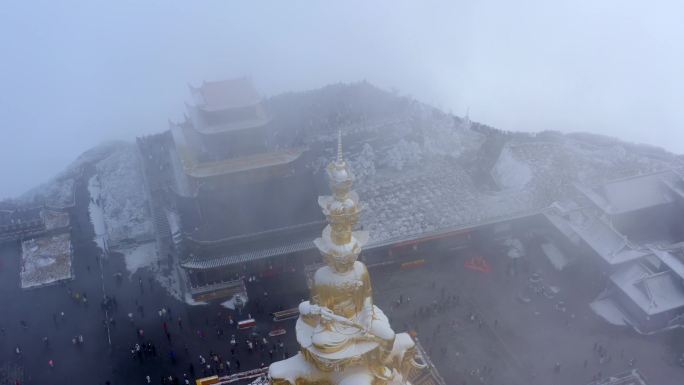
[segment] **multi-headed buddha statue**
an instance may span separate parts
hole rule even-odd
[[[352,190],[353,176],[342,155],[340,138],[338,138],[338,158],[327,166],[327,173],[333,195],[319,197],[319,204],[329,223],[322,232],[322,236],[314,241],[327,265],[317,270],[313,277],[310,301],[302,302],[299,306],[300,315],[296,324],[296,337],[301,349],[296,355],[285,360],[273,363],[269,368],[269,378],[273,385],[355,385],[408,384],[406,377],[411,367],[422,367],[414,359],[415,351],[413,339],[406,333],[395,334],[382,310],[373,304],[371,282],[366,266],[357,260],[363,246],[368,241],[368,232],[354,230],[361,209],[357,194]]]

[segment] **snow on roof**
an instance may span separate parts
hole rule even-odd
[[[684,287],[681,283],[681,278],[677,276],[671,271],[667,271],[659,273],[653,273],[640,263],[633,263],[618,270],[610,276],[611,281],[648,315],[656,314],[678,308],[684,306]]]
[[[575,211],[571,214],[567,216],[561,216],[552,212],[551,210],[546,210],[545,214],[556,227],[564,233],[567,233],[570,229],[583,240],[598,254],[608,263],[612,265],[626,262],[640,258],[649,254],[648,250],[639,249],[632,245],[625,236],[620,233],[607,222],[588,211]]]
[[[596,314],[611,324],[618,326],[623,326],[629,323],[630,317],[622,311],[614,299],[609,296],[606,296],[595,300],[590,303],[590,307],[595,314]]]
[[[217,81],[203,82],[201,86],[196,88],[191,86],[190,89],[195,103],[204,110],[213,111],[252,106],[259,103],[260,99],[254,87],[250,78],[246,77]]]
[[[516,167],[528,168],[532,177],[524,188],[501,191],[488,191],[474,183],[461,158],[441,155],[424,142],[433,137],[431,130],[423,139],[423,145],[405,138],[396,142],[389,140],[367,142],[360,154],[350,154],[349,158],[357,175],[363,175],[356,187],[364,207],[359,224],[370,233],[369,248],[395,241],[415,239],[450,230],[467,228],[486,223],[537,213],[558,197],[573,181],[605,180],[608,175],[622,175],[662,167],[660,163],[621,152],[617,159],[603,147],[582,146],[564,141],[556,143],[542,140],[517,142],[511,138],[505,145],[517,162]],[[610,263],[619,263],[638,258],[649,253],[634,248],[618,233],[609,226],[599,224],[606,228],[597,236],[591,228],[579,231],[588,241]],[[465,141],[473,133],[469,130],[455,130],[453,120],[438,123],[426,116],[426,127],[452,135],[455,143],[460,142],[470,143],[458,154],[479,149],[481,145],[480,137]],[[354,132],[353,127],[371,132],[399,132],[407,136],[411,126],[402,119],[395,119],[371,129],[366,124],[351,127],[347,133]],[[313,149],[334,140],[335,136],[322,128],[305,137]],[[319,164],[323,166],[329,162],[328,156],[321,155],[309,165],[315,173]],[[493,163],[501,153],[491,154]],[[568,234],[575,234],[575,230],[567,226]],[[408,127],[405,133],[399,128]],[[383,138],[389,135],[377,135]]]
[[[674,186],[682,179],[676,173],[669,170],[643,175],[639,175],[627,178],[611,181],[593,189],[579,188],[590,200],[609,214],[620,214],[674,202],[676,193],[670,186]]]
[[[205,259],[199,258],[190,260],[181,264],[182,267],[192,269],[207,269],[236,264],[273,257],[274,256],[288,254],[308,250],[314,248],[313,239],[285,244],[271,248],[265,249],[258,249],[238,254],[233,254],[211,259]]]
[[[533,173],[529,164],[518,159],[511,150],[509,146],[505,146],[501,151],[497,160],[490,173],[497,184],[500,188],[509,189],[517,189],[525,187],[533,178]]]
[[[595,382],[591,382],[589,385],[648,385],[645,379],[637,369],[631,369],[631,370],[617,374],[607,376],[601,380]]]
[[[360,220],[362,228],[370,233],[369,242],[365,249],[375,248],[391,242],[413,239],[417,239],[431,235],[517,217],[537,212],[538,208],[528,194],[522,191],[490,194],[480,194],[466,172],[457,165],[447,162],[429,163],[425,162],[425,167],[406,170],[397,175],[388,173],[361,184],[357,188],[363,207]],[[209,260],[197,258],[182,265],[188,268],[210,268],[280,255],[292,252],[313,249],[313,234],[310,239],[294,242],[295,246],[284,241],[281,245],[259,249],[259,243],[254,243],[254,250],[239,252]]]
[[[680,248],[675,250],[665,250],[659,249],[655,247],[650,247],[650,249],[656,257],[666,265],[676,274],[680,277],[684,279],[684,250]]]
[[[574,211],[581,209],[579,204],[573,200],[568,200],[564,201],[557,201],[551,204],[550,208],[554,209],[561,213],[562,215],[566,215]]]
[[[678,178],[663,178],[663,182],[666,187],[677,196],[680,200],[684,199],[684,178],[680,171],[674,171]]]
[[[551,224],[555,226],[558,231],[565,236],[574,243],[579,244],[581,240],[581,238],[573,229],[570,225],[568,220],[558,211],[552,207],[543,211],[543,215],[548,219]]]
[[[600,208],[605,212],[609,212],[610,208],[610,204],[604,196],[598,193],[593,189],[578,183],[574,187],[580,192],[594,204]]]
[[[564,269],[572,260],[558,248],[555,244],[551,243],[543,243],[541,246],[542,251],[552,264],[556,270],[560,271]]]
[[[71,261],[71,246],[69,233],[60,233],[62,234],[48,236],[26,240],[22,242],[22,256],[20,276],[22,288],[37,287],[72,278]]]
[[[365,230],[370,231],[370,243],[374,244],[391,239],[409,238],[448,228],[477,225],[498,218],[502,219],[537,208],[529,194],[517,191],[486,194],[480,193],[465,170],[457,164],[446,162],[425,163],[424,167],[404,171],[398,175],[385,174],[358,186],[357,190],[364,208],[360,222]]]

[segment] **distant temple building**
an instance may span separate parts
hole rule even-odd
[[[257,93],[248,77],[229,80],[203,83],[198,87],[190,87],[192,103],[186,104],[187,112],[184,122],[170,124],[172,143],[168,145],[171,155],[174,179],[172,184],[175,195],[175,213],[182,225],[182,249],[181,264],[192,288],[203,287],[197,291],[193,290],[192,296],[199,299],[229,296],[242,287],[236,276],[243,273],[244,256],[249,255],[251,260],[296,252],[304,248],[312,248],[310,237],[323,220],[312,199],[319,189],[312,172],[304,167],[303,160],[304,146],[279,148],[273,141],[273,128]],[[216,282],[224,282],[218,287],[209,285]],[[250,255],[259,252],[261,257]],[[227,256],[225,250],[232,250]]]
[[[191,97],[181,122],[171,122],[169,131],[138,139],[157,237],[160,256],[168,256],[169,265],[181,268],[185,294],[198,302],[226,298],[245,290],[244,279],[251,274],[266,277],[305,271],[312,273],[320,262],[312,240],[326,222],[316,203],[316,197],[327,190],[322,170],[336,139],[333,129],[345,127],[344,134],[356,159],[370,145],[382,150],[397,143],[416,121],[410,110],[412,101],[390,97],[366,83],[328,88],[318,95],[292,96],[262,100],[247,77],[203,84],[190,88]],[[478,210],[448,193],[469,177],[441,162],[430,174],[415,170],[363,187],[371,207],[384,214],[366,217],[363,225],[378,235],[366,249],[364,260],[370,267],[415,261],[418,249],[458,247],[471,239],[472,224],[464,227],[463,222],[476,220],[469,214]],[[433,113],[428,116],[438,116],[448,125],[456,124],[454,117]],[[298,280],[293,289],[298,296],[307,290],[306,285]],[[469,130],[473,124],[467,120],[463,129]],[[491,221],[483,220],[478,225],[491,225]],[[424,212],[426,216],[416,217],[416,212]]]
[[[0,244],[7,242],[16,242],[21,248],[20,274],[21,288],[26,289],[46,286],[74,278],[71,266],[72,253],[70,227],[70,217],[68,212],[43,206],[31,207],[23,207],[7,202],[0,202]]]
[[[316,197],[326,190],[322,170],[335,136],[332,130],[343,126],[355,160],[360,159],[361,148],[371,142],[376,150],[392,147],[392,132],[402,129],[415,133],[413,126],[422,127],[413,114],[386,122],[385,111],[405,111],[408,105],[401,101],[374,105],[375,91],[362,83],[350,94],[345,86],[330,94],[306,94],[261,100],[248,77],[190,87],[191,98],[183,121],[170,124],[170,131],[139,139],[158,242],[160,256],[168,256],[169,266],[181,269],[186,298],[202,301],[226,298],[245,290],[244,279],[252,275],[268,277],[305,271],[310,276],[319,266],[318,254],[312,240],[326,223],[316,204]],[[540,244],[541,250],[558,271],[576,264],[591,264],[607,278],[607,291],[591,305],[613,323],[630,324],[644,333],[684,323],[684,270],[678,267],[684,247],[684,181],[681,170],[670,169],[611,181],[595,186],[578,186],[568,199],[543,207],[526,203],[530,195],[526,189],[512,193],[493,210],[486,194],[481,195],[470,174],[438,157],[427,172],[423,169],[388,172],[360,188],[371,214],[360,219],[362,226],[377,235],[365,249],[363,260],[369,267],[409,265],[436,250],[455,250],[477,242],[502,241],[511,237],[513,220],[521,228],[540,228],[554,233]],[[308,287],[296,280],[293,295],[304,294]],[[459,129],[468,129],[473,124],[467,117],[459,122]],[[377,111],[375,128],[364,120]],[[506,214],[487,215],[502,209]]]
[[[302,152],[302,148],[277,149],[269,144],[269,119],[251,82],[247,77],[237,79],[213,82],[205,82],[198,88],[190,86],[193,104],[186,104],[187,113],[184,121],[179,123],[170,123],[171,132],[181,167],[176,175],[176,190],[183,196],[195,195],[201,187],[202,183],[253,183],[265,180],[274,175],[283,175],[291,170],[290,164],[298,159]]]
[[[671,327],[684,326],[684,221],[684,178],[678,170],[667,170],[611,181],[595,187],[576,186],[580,194],[576,201],[556,204],[543,213],[554,226],[577,246],[595,256],[594,267],[608,277],[607,288],[591,305],[595,312],[611,323],[619,325],[630,325],[640,332],[649,333]]]

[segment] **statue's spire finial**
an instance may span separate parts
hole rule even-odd
[[[340,165],[343,161],[342,139],[342,132],[340,127],[338,130],[338,134],[337,159],[337,163],[340,163]]]

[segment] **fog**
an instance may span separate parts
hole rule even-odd
[[[23,1],[3,4],[0,10],[0,85],[0,132],[4,146],[0,154],[0,198],[15,196],[59,172],[80,153],[104,140],[125,139],[167,129],[167,119],[179,119],[188,96],[187,84],[244,75],[251,76],[260,92],[266,96],[286,91],[316,88],[330,83],[365,80],[384,88],[395,90],[461,116],[469,109],[472,119],[506,130],[536,131],[540,130],[587,131],[660,146],[675,152],[684,153],[684,135],[681,102],[684,98],[683,6],[675,2],[597,1],[549,2],[470,1],[448,2],[272,2],[259,5],[221,1],[193,2],[166,1],[150,2]]]

